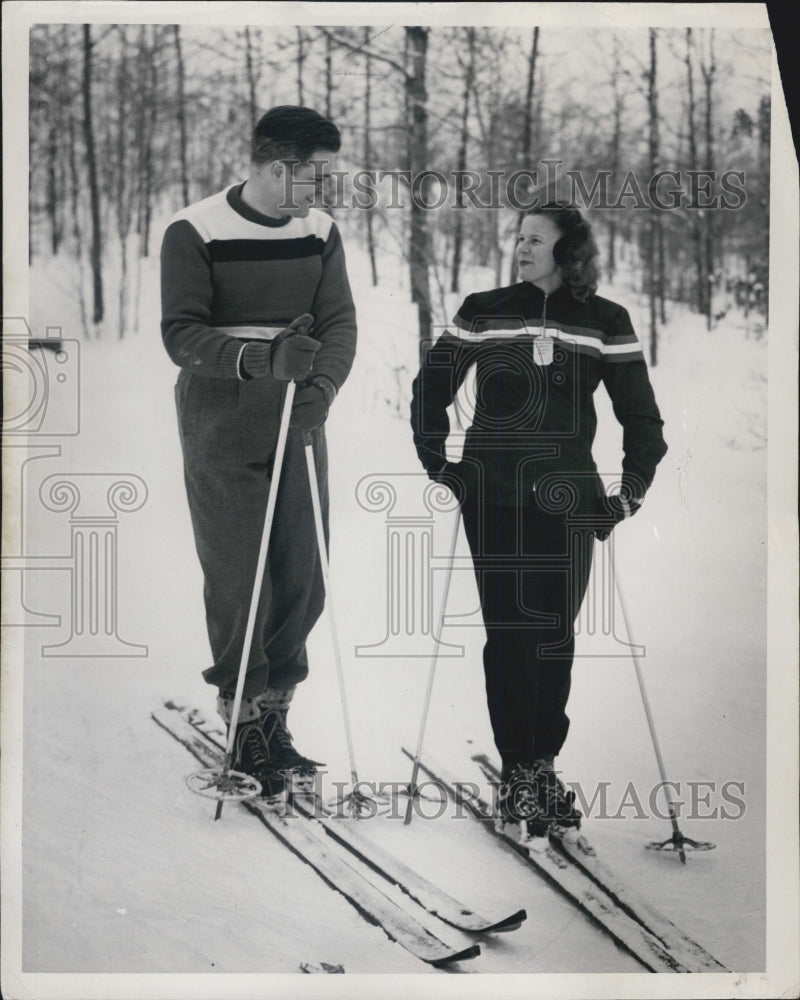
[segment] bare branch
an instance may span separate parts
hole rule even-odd
[[[359,54],[365,57],[365,44],[354,45],[349,40],[325,27],[320,29],[325,36],[330,38],[332,42],[348,50],[354,54]],[[408,78],[408,73],[404,66],[387,56],[370,49],[369,54],[370,58],[390,66],[403,76],[404,81]]]

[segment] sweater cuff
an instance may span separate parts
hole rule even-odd
[[[314,373],[309,380],[310,384],[317,386],[322,392],[325,398],[326,406],[330,408],[337,394],[337,389],[336,385],[328,375],[319,373]]]
[[[233,338],[226,338],[227,342],[223,344],[222,348],[217,357],[217,361],[214,374],[224,378],[241,378],[241,363],[243,355],[241,343]]]
[[[312,377],[324,376],[330,380],[337,392],[338,392],[345,379],[347,373],[341,371],[341,365],[322,359],[314,358],[313,373]]]
[[[263,377],[271,372],[271,342],[252,342],[244,345],[240,357],[240,362],[243,379],[249,379]]]

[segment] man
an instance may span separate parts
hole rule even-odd
[[[168,354],[181,369],[175,390],[186,487],[198,555],[203,569],[206,616],[213,663],[202,676],[218,689],[219,710],[229,727],[271,478],[280,475],[278,496],[236,733],[233,767],[259,779],[267,796],[282,791],[286,771],[312,769],[316,764],[295,750],[285,722],[295,688],[308,674],[306,639],[323,608],[324,594],[303,443],[304,432],[312,441],[327,536],[327,463],[324,424],[330,406],[351,369],[356,343],[356,322],[340,235],[332,219],[314,206],[328,184],[341,140],[337,126],[308,107],[280,106],[268,111],[254,128],[249,179],[179,211],[167,228],[162,247],[162,336]],[[273,467],[281,413],[289,381],[297,383],[282,470]]]

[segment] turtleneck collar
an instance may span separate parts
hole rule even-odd
[[[257,224],[275,228],[283,227],[291,221],[291,216],[286,216],[279,218],[275,218],[267,216],[250,206],[242,199],[241,194],[245,181],[229,189],[227,193],[228,204],[240,215],[247,220]]]

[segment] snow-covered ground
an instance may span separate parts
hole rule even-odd
[[[446,991],[450,983],[392,943],[243,811],[231,806],[215,824],[212,804],[189,793],[182,778],[194,765],[187,752],[151,722],[150,711],[166,696],[214,713],[213,691],[199,677],[208,659],[199,571],[186,507],[172,393],[176,373],[159,343],[157,260],[145,262],[138,333],[80,344],[80,435],[55,439],[61,450],[27,462],[27,556],[64,556],[70,553],[70,514],[44,509],[39,484],[56,472],[139,476],[148,489],[142,508],[118,514],[118,636],[148,648],[144,657],[42,657],[40,647],[67,639],[71,611],[70,574],[52,567],[24,574],[27,608],[62,616],[62,626],[25,630],[21,968],[39,977],[40,997],[58,990],[52,974],[93,974],[76,995],[124,995],[119,974],[181,973],[180,980],[157,979],[159,995],[223,995],[223,980],[198,978],[209,973],[296,973],[301,962],[343,963],[348,973],[430,973]],[[602,784],[608,797],[605,817],[593,810],[584,827],[605,858],[729,968],[741,974],[765,969],[766,525],[766,339],[736,314],[708,333],[701,318],[675,305],[661,336],[660,363],[651,373],[670,448],[643,510],[613,535],[617,564],[646,679],[669,777],[679,785],[683,832],[718,844],[682,866],[674,855],[647,852],[645,843],[670,836],[669,821],[654,815],[648,799],[658,773],[618,607],[612,636],[581,629],[570,708],[572,728],[558,765],[589,799]],[[387,636],[387,516],[413,515],[423,487],[407,421],[407,403],[417,360],[416,324],[397,262],[383,260],[384,284],[373,290],[357,239],[347,239],[348,262],[359,314],[360,348],[353,371],[330,416],[333,584],[360,778],[369,781],[408,781],[410,766],[399,748],[415,745],[429,662],[424,640],[411,656],[355,655]],[[366,829],[476,909],[492,913],[524,906],[530,918],[519,931],[484,943],[482,956],[462,970],[487,973],[636,973],[640,967],[490,837],[449,811],[440,819],[369,820]],[[464,780],[476,779],[469,752],[493,750],[484,701],[476,595],[461,537],[449,608],[443,639],[465,651],[439,660],[425,745]],[[327,620],[323,617],[311,637],[312,676],[297,694],[290,723],[299,748],[327,760],[329,779],[346,780],[349,771]],[[51,266],[33,280],[34,327],[58,324],[69,337],[77,316],[64,273]],[[596,456],[603,472],[619,468],[619,430],[601,388]],[[369,510],[359,484],[367,477],[391,479],[401,491],[395,511]],[[439,566],[447,551],[454,515],[436,517],[432,547]],[[628,306],[638,330],[646,330],[644,308],[626,287],[600,289]],[[273,979],[253,981],[251,996],[271,995]],[[639,980],[617,981],[616,995],[635,995]],[[384,977],[379,992],[404,989]],[[488,284],[476,278],[465,292]]]

